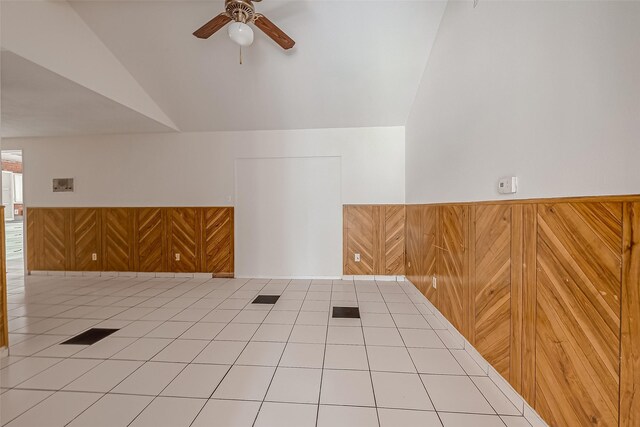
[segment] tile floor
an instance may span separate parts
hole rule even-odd
[[[12,346],[10,356],[0,359],[0,424],[15,427],[96,426],[207,427],[257,426],[386,427],[437,426],[513,427],[530,426],[514,406],[471,359],[447,347],[452,345],[421,296],[409,282],[145,278],[29,276],[26,283],[18,276],[10,278],[8,303]],[[65,340],[92,327],[120,329],[115,333],[92,345],[59,345]],[[361,319],[329,318],[332,306],[360,306]],[[257,295],[281,295],[275,305],[250,304]]]

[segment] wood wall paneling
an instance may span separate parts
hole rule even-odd
[[[400,275],[405,273],[405,205],[345,205],[343,209],[343,239],[344,275]],[[360,254],[360,262],[355,261],[355,254]]]
[[[481,204],[470,206],[469,239],[469,299],[467,303],[470,321],[468,339],[486,360],[518,391],[522,390],[522,361],[524,330],[524,314],[523,310],[525,274],[524,265],[524,249],[525,233],[524,226],[526,206],[514,204]]]
[[[622,207],[621,203],[557,203],[539,205],[538,209],[536,355],[536,385],[535,408],[551,426],[587,425],[618,426],[620,324]]]
[[[233,251],[233,208],[225,207],[197,208],[193,207],[163,208],[150,207],[146,208],[29,208],[27,214],[27,265],[29,270],[110,271],[171,272],[209,272],[232,277],[234,268]],[[175,260],[175,253],[180,253],[180,261]],[[95,252],[97,260],[91,258]]]
[[[441,243],[439,239],[439,228],[440,208],[432,206],[426,206],[421,209],[421,241],[420,246],[425,249],[421,250],[422,262],[422,270],[420,274],[424,284],[424,294],[437,308],[438,304],[438,287],[433,287],[432,279],[438,275],[438,260],[440,251]]]
[[[42,236],[41,221],[38,217],[41,211],[37,209],[32,209],[26,216],[25,221],[26,228],[25,232],[26,238],[26,265],[28,266],[28,270],[43,270],[39,264],[40,260],[40,256],[37,255],[36,248],[41,248],[41,244],[36,242],[36,236]]]
[[[438,254],[438,308],[447,319],[465,336],[469,336],[469,313],[467,301],[469,300],[468,271],[468,248],[469,206],[453,205],[451,206],[441,206],[440,211],[440,218],[439,222],[441,241]]]
[[[384,211],[384,218],[380,218],[384,225],[384,251],[383,255],[384,263],[384,269],[382,274],[387,275],[400,275],[404,274],[404,262],[405,250],[404,245],[405,209],[404,205],[391,205],[383,207]]]
[[[465,308],[467,316],[469,323],[466,328],[467,332],[466,339],[475,346],[476,340],[476,291],[481,289],[482,283],[477,283],[476,280],[476,219],[477,207],[473,205],[469,206],[468,233],[468,271],[468,281],[469,291],[466,293],[468,298],[465,302]],[[483,334],[478,334],[481,338]]]
[[[405,273],[407,277],[424,295],[426,291],[424,287],[424,280],[421,274],[423,271],[423,258],[422,253],[426,247],[422,240],[423,231],[422,216],[423,207],[416,205],[407,205],[406,210],[405,241],[405,250],[406,262]]]
[[[170,253],[169,260],[170,266],[170,271],[181,272],[191,272],[200,271],[200,264],[199,253],[201,233],[201,210],[196,208],[169,208],[169,223]]]
[[[72,255],[68,261],[66,269],[74,271],[98,271],[102,270],[102,261],[101,224],[102,216],[98,209],[92,208],[77,208],[68,210],[70,216],[71,232],[72,236],[69,241],[73,244],[71,251]]]
[[[134,260],[135,256],[135,210],[128,208],[105,208],[103,212],[102,225],[103,223],[103,248],[102,252],[103,268],[107,271],[131,271],[135,270],[135,264]]]
[[[415,205],[404,207],[376,205],[344,206],[345,274],[394,274],[399,259],[403,260],[408,277],[544,417],[551,426],[639,426],[640,401],[637,386],[640,380],[640,282],[640,201],[637,197],[562,201],[489,203],[442,205]],[[31,208],[27,214],[27,261],[29,270],[66,270],[72,265],[94,268],[85,255],[97,250],[103,269],[146,271],[233,270],[233,212],[227,208],[133,208],[126,210]],[[177,250],[187,259],[187,264],[175,265],[172,258]],[[431,287],[431,275],[438,276],[438,289]],[[353,263],[353,253],[360,253],[364,261]]]
[[[486,360],[492,364],[506,379],[510,379],[511,325],[511,248],[512,238],[511,234],[512,220],[511,206],[503,205],[489,205],[475,207],[475,233],[473,245],[475,258],[471,260],[476,276],[471,278],[473,285],[473,344]]]
[[[233,209],[225,208],[204,208],[203,216],[204,226],[204,239],[203,264],[206,271],[229,273],[233,271],[233,248],[232,244],[233,238]]]
[[[345,263],[346,269],[345,274],[350,275],[374,275],[374,232],[375,228],[374,213],[374,207],[370,205],[350,205],[344,207],[346,220],[345,223],[344,237],[347,243],[347,249]],[[355,261],[355,254],[360,254],[360,262]]]
[[[138,255],[137,270],[143,272],[160,272],[169,270],[168,263],[169,252],[167,246],[167,233],[165,223],[166,209],[162,208],[141,208],[137,210],[137,237]]]
[[[40,249],[36,244],[36,251],[41,251],[36,255],[39,259],[39,267],[44,270],[59,271],[63,271],[67,269],[67,264],[70,263],[71,257],[70,235],[69,209],[56,209],[48,208],[42,209],[37,218],[40,222],[36,230],[40,229],[42,239]]]
[[[372,206],[373,232],[372,239],[373,265],[372,274],[383,274],[385,263],[384,255],[385,251],[384,245],[385,241],[384,207],[377,205]]]
[[[521,205],[512,205],[510,211],[511,219],[510,242],[510,295],[509,299],[510,309],[510,319],[509,374],[507,378],[516,391],[521,392],[522,388],[522,363],[523,341],[523,324],[524,320],[523,305],[524,285],[525,281],[524,274],[524,207]]]
[[[405,243],[406,253],[406,277],[437,307],[437,288],[432,287],[432,278],[436,273],[439,245],[436,240],[438,235],[437,230],[438,226],[439,208],[434,206],[416,205],[406,205]]]
[[[521,382],[520,391],[522,395],[529,404],[535,407],[536,381],[536,334],[535,329],[537,313],[537,205],[529,204],[522,207],[522,283],[522,337],[521,360]]]
[[[575,198],[567,200],[547,200],[543,203],[522,202],[421,205],[406,206],[406,269],[408,277],[475,346],[479,351],[541,415],[552,426],[640,426],[640,408],[640,310],[640,196],[627,197]],[[427,254],[430,247],[437,247],[437,258],[433,272],[438,278],[437,291],[430,294],[432,288],[426,284],[431,263]],[[463,247],[468,251],[468,265],[465,259]],[[468,212],[468,230],[463,219]],[[465,288],[465,274],[470,275]],[[427,218],[440,217],[433,222]]]
[[[635,427],[640,426],[640,292],[640,202],[624,204],[623,245],[622,301],[621,350],[620,393],[620,427]]]
[[[438,208],[430,206],[408,205],[406,211],[405,245],[406,251],[406,275],[431,302],[436,305],[436,296],[437,288],[432,287],[432,278],[436,273],[436,264],[438,248],[436,240],[437,234]]]

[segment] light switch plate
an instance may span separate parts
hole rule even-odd
[[[360,262],[361,260],[361,255],[358,253],[357,252],[354,256],[354,261],[356,262]]]

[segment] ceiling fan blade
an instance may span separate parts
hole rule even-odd
[[[226,13],[221,13],[215,17],[205,24],[200,28],[193,33],[193,35],[199,38],[204,39],[208,38],[223,27],[232,20],[231,18],[226,15]]]
[[[286,50],[291,48],[295,45],[295,41],[292,39],[278,27],[274,23],[269,20],[263,15],[257,14],[254,24],[268,36],[284,49]]]

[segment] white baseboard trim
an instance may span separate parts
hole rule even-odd
[[[340,276],[271,276],[267,277],[263,276],[240,276],[236,275],[236,278],[241,279],[264,280],[340,280],[343,278]]]
[[[437,319],[446,329],[435,330],[436,334],[440,337],[448,348],[464,350],[491,380],[514,405],[516,408],[533,427],[548,427],[547,423],[538,414],[511,385],[506,379],[494,369],[466,339],[442,314],[427,298],[422,295],[412,282],[407,279],[406,281],[412,285],[414,290],[421,298],[423,302],[432,312]]]
[[[197,278],[208,279],[213,278],[213,273],[189,273],[151,272],[126,272],[106,271],[102,272],[98,271],[85,272],[81,271],[31,271],[29,275],[36,276],[50,276],[83,277],[105,277],[114,278],[118,277],[129,278],[133,278],[137,277],[144,278]]]
[[[356,281],[354,280],[365,281],[373,281],[375,280],[375,276],[371,275],[343,275],[341,280]]]
[[[366,281],[384,281],[397,282],[401,282],[405,280],[405,276],[399,275],[343,275],[341,280]]]
[[[214,276],[210,273],[186,273],[164,272],[140,272],[94,271],[49,271],[42,270],[38,271],[31,271],[29,275],[36,276],[55,276],[78,277],[128,277],[165,278],[211,278]],[[257,276],[235,276],[235,278],[240,279],[293,280],[335,280],[358,281],[377,281],[402,282],[406,280],[405,275],[346,275],[342,276],[273,276],[269,277]]]

